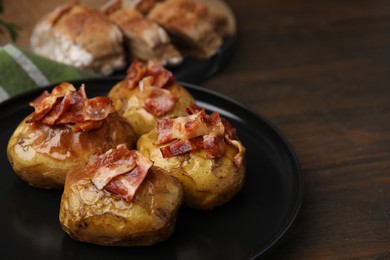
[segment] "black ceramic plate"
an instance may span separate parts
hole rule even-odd
[[[216,53],[210,58],[206,60],[202,60],[185,57],[183,61],[180,65],[176,66],[168,66],[167,69],[172,72],[177,80],[194,84],[198,84],[210,78],[217,73],[222,70],[224,66],[228,63],[234,51],[234,47],[236,42],[236,36],[224,38],[223,43]],[[122,70],[117,72],[112,76],[123,76],[126,74],[126,70]]]
[[[0,144],[1,150],[0,163],[1,167],[0,184],[0,259],[143,259],[252,259],[261,256],[273,249],[286,233],[293,222],[300,208],[302,197],[303,181],[299,165],[291,149],[284,139],[264,120],[234,101],[209,90],[187,84],[183,84],[208,111],[216,111],[229,120],[236,127],[240,138],[247,149],[247,178],[243,189],[227,204],[211,211],[203,211],[183,208],[180,210],[175,232],[167,241],[153,246],[131,248],[98,246],[75,241],[62,231],[58,218],[61,190],[43,190],[30,187],[16,176],[7,160],[6,149],[8,140],[17,125],[33,109],[28,106],[28,102],[37,96],[42,90],[35,91],[12,99],[0,105]],[[85,80],[88,96],[105,95],[117,81],[113,79]],[[76,87],[81,82],[75,82]]]
[[[223,43],[217,52],[210,59],[206,60],[197,60],[189,58],[185,58],[183,62],[180,66],[174,67],[167,67],[173,74],[177,80],[194,84],[198,84],[210,78],[221,70],[227,64],[233,53],[236,40],[236,36],[233,37],[228,37],[224,39]]]

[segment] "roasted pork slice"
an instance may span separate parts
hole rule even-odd
[[[208,18],[208,9],[207,5],[195,2],[191,0],[169,0],[157,3],[147,16],[150,19],[162,25],[168,32],[171,37],[174,44],[182,53],[190,57],[198,59],[207,59],[214,55],[222,44],[222,39],[218,33],[214,29]]]
[[[145,18],[140,12],[135,9],[121,5],[118,6],[117,3],[111,2],[115,7],[106,5],[104,12],[108,15],[110,19],[120,27],[124,35],[125,44],[130,53],[130,61],[136,58],[144,61],[153,60],[164,65],[176,65],[181,63],[183,59],[180,53],[171,42],[170,38],[165,30],[160,25],[153,21]]]
[[[233,12],[229,6],[227,5],[225,1],[221,0],[193,0],[200,3],[207,5],[208,9],[208,19],[213,26],[216,31],[223,37],[235,36],[236,30],[236,20]]]

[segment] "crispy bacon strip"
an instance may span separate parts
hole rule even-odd
[[[42,122],[46,124],[53,125],[59,118],[65,114],[71,104],[72,90],[68,89],[62,99],[62,101],[58,102],[55,104],[53,104],[51,111],[50,111],[42,118]]]
[[[162,88],[168,86],[168,85],[173,83],[175,80],[172,73],[159,64],[154,62],[148,62],[148,76],[153,76],[154,80],[152,85],[158,87]]]
[[[108,184],[105,188],[107,190],[120,196],[128,202],[132,200],[138,188],[141,184],[145,178],[150,168],[154,164],[150,160],[145,157],[138,151],[134,151],[136,158],[136,167],[131,171],[115,178],[110,182]]]
[[[134,158],[133,153],[127,149],[126,145],[122,144],[116,147],[116,149],[111,149],[105,153],[92,160],[90,164],[87,165],[87,173],[94,176],[91,179],[94,185],[99,189],[101,189],[109,183],[113,178],[117,176],[128,172],[134,169],[136,165]]]
[[[205,122],[206,120],[208,127],[209,125],[209,134],[215,136],[223,136],[226,130],[219,113],[215,112],[214,112],[210,115],[205,115]]]
[[[168,158],[189,153],[187,152],[198,150],[203,148],[203,140],[202,136],[198,136],[200,137],[196,137],[189,140],[176,140],[172,143],[166,146],[160,148],[163,158]]]
[[[222,157],[225,153],[226,149],[225,143],[223,137],[219,136],[211,135],[204,135],[203,138],[203,147],[206,151],[208,157],[213,159]]]
[[[170,142],[169,144],[160,148],[163,158],[167,158],[185,154],[193,150],[204,149],[208,157],[214,159],[222,157],[226,151],[226,143],[234,146],[238,149],[238,153],[233,157],[234,165],[238,168],[242,167],[245,148],[237,139],[236,135],[236,131],[227,120],[220,117],[219,113],[215,112],[208,116],[204,110],[196,106],[187,107],[187,112],[188,116],[158,120],[157,131],[157,137],[156,144],[162,144]]]
[[[72,84],[68,83],[63,83],[53,88],[52,93],[46,91],[30,103],[30,104],[35,110],[33,117],[33,121],[38,121],[50,125],[66,125],[75,131],[87,131],[98,128],[102,125],[101,121],[105,119],[108,115],[114,111],[114,108],[109,98],[105,97],[97,97],[90,99],[87,98],[85,91],[85,87],[83,84],[77,92]]]
[[[140,92],[141,97],[140,98],[144,102],[143,106],[145,110],[152,114],[156,116],[160,116],[164,115],[172,109],[175,105],[178,99],[173,95],[168,90],[152,86],[147,87],[143,87]]]
[[[104,188],[108,191],[118,195],[127,201],[131,201],[136,191],[146,176],[153,163],[147,158],[137,151],[129,151],[125,144],[120,144],[115,149],[111,149],[104,154],[91,156],[86,169],[87,175],[91,177],[91,180],[95,187],[100,190]]]
[[[206,134],[209,132],[208,128],[204,120],[205,111],[202,110],[197,113],[184,117],[170,118],[158,120],[157,127],[157,134],[158,132],[157,140],[157,144],[165,143],[175,139],[180,139],[182,140],[189,139]]]
[[[86,121],[84,116],[85,114],[84,107],[84,103],[87,98],[85,92],[85,87],[86,86],[82,85],[77,92],[75,91],[72,92],[71,103],[67,111],[56,123],[58,124],[77,123],[81,123]]]
[[[146,64],[140,61],[134,60],[127,71],[127,75],[124,81],[129,89],[133,89],[139,86],[139,84],[142,80],[145,86],[152,86],[162,88],[166,87],[174,82],[175,80],[171,72],[159,64],[152,61],[150,61]]]
[[[137,60],[133,61],[129,68],[128,68],[126,77],[124,81],[125,82],[127,83],[127,87],[130,89],[134,89],[134,88],[138,87],[139,82],[144,78],[147,71],[145,64]]]
[[[233,139],[230,138],[229,135],[225,135],[225,139],[227,142],[228,143],[234,146],[238,149],[238,153],[235,154],[233,159],[236,167],[239,168],[242,166],[244,158],[244,154],[246,150],[246,149],[242,144],[242,143],[237,140]]]
[[[43,93],[30,103],[30,106],[34,107],[35,110],[34,115],[34,120],[38,120],[42,119],[45,115],[51,111],[53,107],[57,102],[58,99],[64,97],[68,91],[75,91],[75,90],[74,86],[69,83],[64,82],[57,86],[53,89],[51,95],[49,92],[45,91]]]
[[[169,145],[160,148],[163,158],[168,158],[184,154],[194,150],[194,148],[192,144],[189,140],[176,140],[176,141]]]
[[[140,90],[139,97],[144,103],[142,104],[146,111],[156,116],[162,116],[169,112],[175,105],[178,99],[177,97],[173,95],[170,91],[164,88],[172,84],[175,80],[171,72],[159,64],[151,61],[145,63],[135,60],[128,69],[126,77],[122,86],[133,89],[138,87]]]

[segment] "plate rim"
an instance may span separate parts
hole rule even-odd
[[[267,128],[273,132],[272,134],[278,137],[285,147],[290,157],[290,161],[293,162],[293,171],[295,174],[294,178],[295,182],[294,189],[297,192],[293,195],[297,198],[289,206],[287,217],[284,222],[267,244],[248,259],[255,259],[269,254],[281,243],[295,222],[302,208],[304,192],[304,175],[297,155],[293,147],[287,139],[277,127],[267,119],[255,112],[249,107],[226,95],[211,89],[199,86],[192,83],[177,81],[181,85],[191,91],[191,89],[216,97],[219,99],[232,104],[239,108],[251,117],[263,123]],[[9,115],[20,109],[22,104],[24,108],[29,101],[23,100],[27,97],[30,97],[35,94],[39,94],[45,90],[49,90],[60,83],[55,83],[46,86],[30,90],[12,97],[0,103],[0,119]],[[86,84],[98,81],[104,81],[112,83],[115,81],[118,82],[124,78],[121,76],[116,76],[112,77],[108,77],[88,78],[67,81],[78,86],[84,83]],[[107,90],[113,86],[109,85]],[[19,101],[25,101],[24,104]],[[9,107],[13,109],[5,109]]]
[[[288,232],[295,222],[299,214],[302,207],[304,191],[304,177],[301,165],[297,155],[293,147],[281,131],[272,123],[267,119],[255,112],[248,106],[226,95],[211,89],[206,88],[190,83],[185,83],[181,82],[184,87],[188,87],[194,89],[210,94],[235,105],[240,108],[252,117],[257,119],[261,121],[271,130],[279,137],[282,142],[286,147],[289,154],[294,164],[297,180],[297,198],[292,209],[291,215],[285,226],[281,230],[275,237],[269,245],[265,247],[254,256],[249,259],[255,259],[265,254],[269,254],[274,249],[282,242],[282,240]]]

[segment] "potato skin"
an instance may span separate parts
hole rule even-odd
[[[114,86],[110,91],[108,95],[112,100],[115,108],[119,115],[129,122],[138,136],[147,133],[156,127],[158,119],[181,116],[186,116],[186,109],[190,104],[195,103],[195,100],[189,92],[183,87],[176,83],[173,84],[165,88],[171,92],[174,96],[178,98],[177,102],[171,111],[162,116],[157,117],[145,110],[142,106],[142,101],[139,97],[140,88],[128,89],[123,80]]]
[[[69,234],[74,240],[102,245],[119,246],[142,246],[151,245],[164,240],[168,238],[174,230],[178,210],[181,204],[183,195],[181,185],[176,179],[171,177],[163,170],[153,166],[137,191],[132,201],[128,202],[122,199],[118,196],[103,189],[99,190],[93,185],[89,177],[85,176],[83,167],[69,172],[65,184],[64,191],[62,196],[59,217],[63,230]]]
[[[97,152],[104,152],[120,143],[126,143],[131,149],[135,144],[136,138],[133,130],[129,124],[125,122],[116,114],[110,114],[105,120],[100,128],[86,132],[75,132],[64,126],[50,126],[34,121],[27,123],[32,117],[30,113],[18,126],[8,142],[7,151],[8,158],[13,168],[18,176],[32,186],[40,188],[62,188],[65,181],[66,173],[71,169],[79,167],[84,164],[89,156]]]
[[[229,201],[243,186],[245,178],[245,160],[242,165],[239,169],[233,164],[233,157],[237,152],[238,149],[228,143],[225,155],[218,159],[210,159],[204,150],[192,151],[188,154],[167,158],[163,158],[159,148],[165,145],[156,145],[157,135],[156,128],[150,132],[142,136],[138,139],[137,146],[138,150],[145,156],[151,159],[155,165],[164,169],[181,182],[183,186],[184,197],[183,204],[189,207],[201,209],[212,209],[217,206],[222,205]]]

